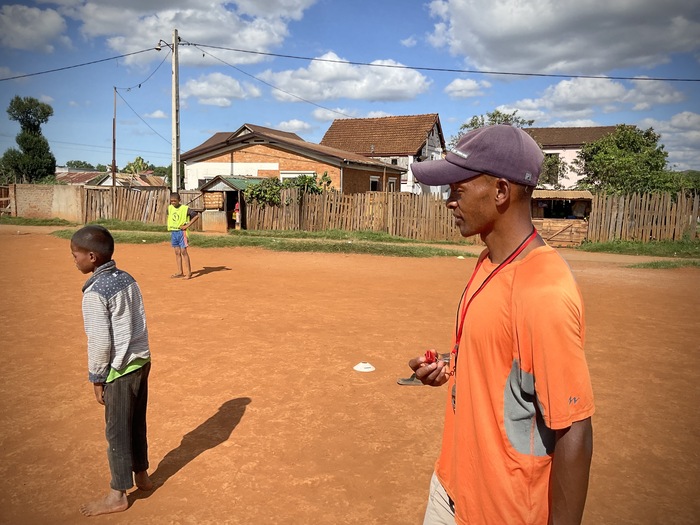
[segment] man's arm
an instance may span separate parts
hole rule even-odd
[[[191,225],[199,219],[201,215],[202,214],[198,212],[194,212],[194,214],[189,216],[189,221],[181,226],[179,229],[184,230],[188,229]]]
[[[556,431],[556,442],[552,465],[550,483],[551,512],[550,517],[550,525],[580,525],[583,514],[587,493],[593,444],[593,435],[590,417],[584,420],[573,423],[569,428]]]

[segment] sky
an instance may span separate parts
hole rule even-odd
[[[370,0],[75,0],[40,0],[0,4],[0,108],[6,109],[14,96],[37,98],[53,107],[53,114],[42,130],[60,167],[72,159],[110,166],[114,138],[118,168],[140,156],[156,166],[169,166],[172,158],[172,68],[173,30],[178,30],[180,149],[184,154],[218,132],[234,132],[246,123],[294,132],[307,141],[319,143],[334,119],[438,113],[446,142],[472,117],[499,109],[534,121],[534,127],[632,125],[659,132],[672,170],[700,169],[700,4],[686,0]],[[0,114],[0,153],[16,145],[15,137],[21,128],[4,113]]]

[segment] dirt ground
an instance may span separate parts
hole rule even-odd
[[[445,390],[397,385],[395,379],[411,375],[406,361],[430,348],[449,349],[456,304],[475,260],[452,258],[422,259],[304,253],[278,253],[257,249],[190,249],[196,277],[189,281],[170,279],[175,260],[169,245],[117,245],[115,261],[138,280],[145,298],[153,358],[150,387],[149,436],[152,478],[158,486],[149,494],[133,490],[126,513],[83,519],[78,506],[106,492],[109,479],[102,407],[96,403],[87,379],[85,342],[81,314],[81,287],[86,278],[73,265],[68,243],[36,228],[0,226],[0,352],[4,371],[0,386],[0,522],[4,524],[73,524],[91,521],[108,524],[421,524],[430,476],[438,450]],[[585,297],[588,326],[587,352],[596,399],[594,460],[584,523],[589,524],[688,524],[700,522],[700,410],[700,269],[646,270],[624,268],[631,258],[565,252]],[[352,370],[359,361],[368,361],[377,369],[369,374]]]

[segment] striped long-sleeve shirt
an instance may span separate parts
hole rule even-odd
[[[131,275],[118,269],[113,260],[97,268],[92,276],[88,279],[83,287],[83,296],[82,307],[85,330],[88,341],[88,380],[93,383],[105,382],[111,369],[120,370],[124,368],[136,359],[150,359],[147,327],[142,296],[138,285]]]

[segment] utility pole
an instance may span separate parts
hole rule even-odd
[[[177,193],[180,174],[180,124],[179,101],[179,79],[178,48],[179,40],[177,28],[173,30],[172,51],[172,191]]]
[[[114,106],[112,130],[112,163],[111,167],[112,181],[111,197],[112,209],[112,218],[116,219],[115,199],[116,173],[116,115],[117,93],[117,89],[114,85]]]

